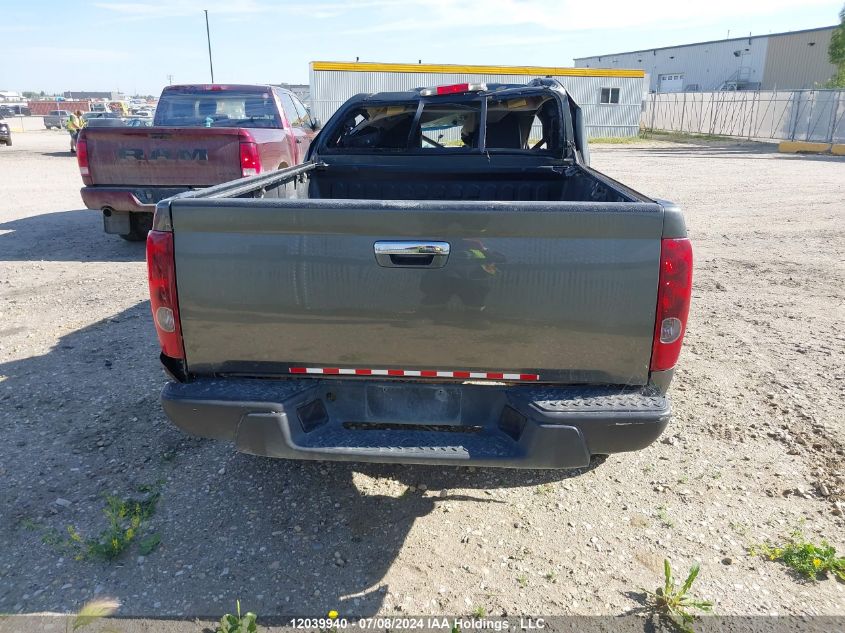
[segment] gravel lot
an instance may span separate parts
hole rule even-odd
[[[652,143],[594,148],[593,165],[636,189],[683,205],[696,251],[694,302],[687,340],[672,390],[676,418],[662,439],[645,451],[614,456],[590,472],[511,471],[291,462],[235,454],[230,445],[188,438],[167,423],[157,400],[163,380],[147,297],[143,246],[103,234],[99,213],[80,209],[80,178],[64,132],[31,131],[15,134],[13,148],[0,147],[0,429],[4,438],[0,477],[0,613],[71,612],[96,595],[120,599],[120,615],[141,617],[216,616],[234,609],[235,599],[261,616],[348,614],[469,614],[481,607],[489,614],[620,614],[640,607],[639,589],[658,586],[665,556],[683,573],[696,560],[702,563],[696,594],[714,600],[716,614],[845,614],[845,582],[801,583],[779,565],[747,555],[747,546],[788,535],[794,527],[845,550],[845,521],[836,502],[845,502],[845,230],[845,158],[778,155],[769,145]],[[70,524],[87,538],[105,529],[104,495],[137,496],[139,487],[159,483],[161,495],[156,511],[141,529],[161,536],[159,548],[143,557],[135,545],[116,561],[77,560],[63,545]]]

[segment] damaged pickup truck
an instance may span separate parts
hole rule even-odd
[[[337,111],[316,139],[304,164],[176,196],[158,203],[147,246],[152,311],[162,350],[161,359],[171,378],[162,391],[163,408],[174,423],[192,435],[233,441],[240,452],[285,458],[542,468],[584,467],[594,457],[646,447],[660,435],[671,417],[667,391],[685,332],[691,291],[692,253],[681,212],[674,204],[652,200],[590,168],[582,111],[558,82],[539,78],[526,85],[467,84],[354,96]]]

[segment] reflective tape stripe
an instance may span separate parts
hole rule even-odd
[[[373,369],[367,368],[328,368],[290,367],[289,372],[293,374],[342,375],[404,377],[443,378],[496,380],[521,381],[538,381],[540,375],[523,373],[489,372],[475,372],[463,370],[452,371],[432,370]]]

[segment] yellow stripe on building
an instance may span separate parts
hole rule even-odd
[[[412,64],[394,63],[311,61],[311,69],[317,71],[387,72],[408,73],[441,73],[464,74],[515,75],[593,77],[619,77],[640,78],[644,77],[644,71],[636,69],[614,69],[526,66],[459,65],[455,64]]]

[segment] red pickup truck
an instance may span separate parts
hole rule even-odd
[[[77,159],[84,186],[80,192],[88,209],[102,210],[105,230],[133,242],[143,240],[151,226],[156,202],[184,191],[202,188],[242,177],[293,166],[302,161],[320,125],[291,91],[268,85],[215,85],[171,85],[162,92],[151,127],[93,127],[84,129],[79,136]]]

